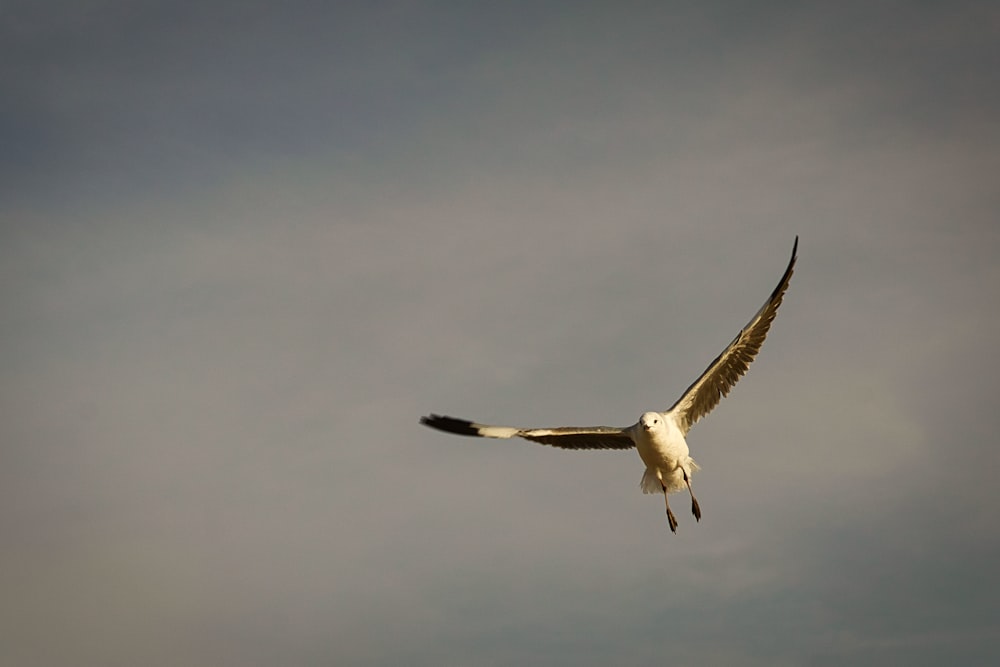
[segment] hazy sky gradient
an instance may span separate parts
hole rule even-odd
[[[492,665],[721,664],[774,665],[992,664],[1000,658],[1000,542],[996,391],[1000,329],[1000,13],[994,3],[526,3],[94,2],[7,2],[0,10],[0,296],[0,531],[0,663],[23,665]],[[532,426],[633,424],[644,410],[667,408],[757,309],[777,282],[798,233],[800,264],[761,356],[730,397],[689,435],[704,520],[679,512],[678,535],[670,535],[661,500],[638,491],[643,466],[634,452],[565,452],[528,443],[461,439],[419,427],[418,416],[434,411],[491,423]]]

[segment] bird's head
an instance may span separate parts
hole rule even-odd
[[[643,430],[650,432],[658,430],[663,426],[663,417],[660,413],[654,412],[646,412],[640,418],[639,423]]]

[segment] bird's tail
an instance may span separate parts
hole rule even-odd
[[[646,468],[640,483],[640,488],[644,494],[657,494],[662,493],[662,488],[660,482],[655,473],[652,469]]]
[[[662,494],[664,484],[668,493],[673,493],[687,488],[683,480],[683,475],[679,471],[663,480],[662,484],[656,473],[653,469],[647,467],[640,482],[640,488],[644,494]],[[700,466],[692,459],[688,458],[687,468],[692,475],[695,471],[700,470]]]

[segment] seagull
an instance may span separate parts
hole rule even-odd
[[[790,260],[778,284],[764,304],[729,344],[666,412],[644,412],[636,424],[624,428],[601,426],[587,427],[525,428],[487,425],[461,419],[433,414],[421,418],[420,423],[432,428],[457,435],[505,439],[516,437],[559,448],[583,450],[604,449],[626,450],[635,447],[646,467],[640,483],[641,490],[647,494],[663,493],[670,530],[676,533],[678,523],[669,505],[669,494],[686,489],[691,496],[691,509],[696,521],[700,521],[702,511],[691,487],[691,477],[700,467],[690,456],[686,437],[692,426],[714,409],[746,372],[761,348],[790,282],[797,256],[798,236],[796,236]]]

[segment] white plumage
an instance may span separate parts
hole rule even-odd
[[[699,521],[701,516],[700,506],[691,489],[691,475],[700,468],[690,456],[686,436],[693,425],[712,410],[746,372],[759,351],[788,287],[797,257],[798,236],[796,237],[790,261],[778,284],[764,304],[724,350],[666,412],[645,412],[636,424],[623,428],[601,426],[597,427],[565,427],[530,429],[479,424],[466,420],[432,414],[421,418],[421,423],[436,429],[459,435],[504,439],[518,437],[544,444],[569,449],[630,449],[635,446],[646,468],[640,484],[643,493],[663,493],[670,529],[676,533],[677,521],[669,505],[668,494],[687,488],[691,496],[693,514]]]

